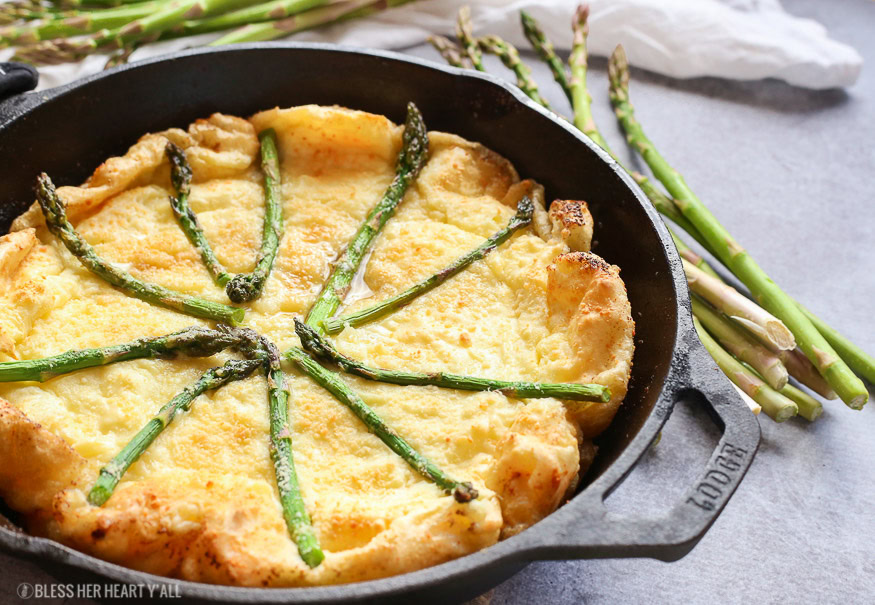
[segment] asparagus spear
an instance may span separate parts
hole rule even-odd
[[[574,112],[574,122],[576,127],[604,149],[609,149],[608,145],[597,128],[591,114],[591,98],[586,85],[587,59],[587,38],[589,31],[587,22],[590,8],[586,5],[580,5],[577,10],[572,25],[574,35],[571,54],[569,61],[572,76],[571,93],[571,100]]]
[[[301,492],[294,462],[292,442],[292,429],[288,416],[288,408],[289,392],[280,362],[280,354],[275,345],[265,338],[251,331],[247,331],[249,339],[239,345],[239,350],[248,357],[263,360],[268,386],[270,429],[270,453],[274,468],[283,515],[289,534],[296,543],[300,556],[309,567],[315,568],[324,560],[324,556],[314,532]]]
[[[315,329],[295,319],[295,328],[304,349],[310,354],[319,359],[335,363],[345,372],[371,380],[395,384],[420,386],[431,385],[445,388],[474,391],[495,391],[512,398],[535,398],[554,397],[560,399],[578,401],[606,402],[610,400],[611,394],[608,387],[596,384],[560,383],[539,383],[516,381],[506,381],[457,375],[442,372],[420,373],[379,369],[372,367],[343,355],[326,339],[322,338]]]
[[[524,34],[538,55],[549,67],[555,80],[563,90],[568,100],[572,103],[572,91],[564,63],[556,54],[553,44],[546,36],[535,19],[525,11],[521,9],[520,16]],[[585,48],[584,50],[584,62],[585,60]]]
[[[703,325],[728,352],[738,359],[747,363],[755,369],[773,389],[780,391],[787,383],[789,375],[779,356],[758,343],[753,341],[746,336],[728,320],[710,307],[694,294],[691,298],[693,312]]]
[[[762,411],[762,407],[734,383],[731,384],[741,398],[755,415],[759,415]]]
[[[867,380],[870,384],[875,385],[875,359],[807,309],[797,302],[796,305],[838,353],[843,360],[858,374]]]
[[[346,325],[357,327],[374,321],[403,307],[416,298],[428,292],[462,271],[471,264],[483,258],[511,237],[513,233],[531,223],[534,210],[534,205],[530,198],[524,196],[518,204],[516,213],[504,228],[490,237],[481,245],[456,260],[448,266],[424,280],[395,296],[360,311],[345,316],[331,318],[323,321],[322,325],[327,334],[334,334],[343,330]]]
[[[736,290],[720,280],[706,273],[690,263],[685,259],[681,259],[690,289],[723,313],[746,328],[768,347],[776,352],[794,349],[796,345],[793,335],[782,322]]]
[[[686,184],[684,180],[657,151],[635,118],[628,94],[629,68],[622,46],[618,46],[609,61],[609,77],[611,85],[611,101],[630,142],[641,155],[675,200],[682,213],[706,240],[717,257],[744,283],[758,302],[782,321],[792,332],[801,349],[843,401],[852,409],[861,409],[868,399],[868,392],[863,384],[791,298],[780,289],[717,220]]]
[[[482,54],[479,46],[473,35],[473,29],[471,21],[471,12],[469,6],[464,6],[459,9],[457,20],[456,32],[458,39],[475,70],[486,72],[482,61]]]
[[[363,258],[377,236],[394,212],[411,183],[415,180],[427,160],[429,143],[426,126],[418,109],[413,103],[408,103],[402,146],[396,165],[396,174],[392,182],[376,205],[368,214],[363,223],[337,261],[333,270],[309,312],[306,322],[321,332],[324,321],[332,316],[340,305]]]
[[[807,420],[812,422],[823,413],[823,408],[820,402],[806,393],[790,384],[788,384],[779,391],[784,396],[796,403],[798,408],[798,414]]]
[[[101,48],[121,48],[146,36],[165,31],[189,19],[200,18],[253,4],[259,0],[180,0],[164,4],[156,11],[117,28],[108,28],[102,29],[85,38],[48,40],[19,49],[16,56],[17,60],[29,62],[37,65],[62,63],[78,61]]]
[[[764,412],[777,422],[783,422],[798,413],[798,405],[770,387],[751,371],[744,366],[721,347],[704,328],[698,319],[694,316],[693,320],[700,339],[708,352],[731,381],[761,406]]]
[[[162,407],[158,412],[108,464],[101,469],[97,481],[90,491],[87,498],[89,503],[96,506],[102,506],[110,497],[121,478],[131,465],[142,455],[155,439],[172,421],[178,412],[189,410],[194,399],[207,391],[216,389],[230,382],[245,378],[263,363],[259,360],[231,360],[222,366],[208,370],[194,383],[183,390]]]
[[[407,3],[412,0],[351,0],[341,3],[311,10],[280,20],[248,25],[233,31],[212,42],[209,46],[215,46],[236,43],[273,40],[285,37],[294,33],[331,23],[340,22],[372,15],[387,9]]]
[[[128,5],[115,9],[88,11],[82,11],[78,14],[60,19],[51,19],[36,25],[26,26],[10,26],[0,30],[0,38],[13,45],[35,44],[37,42],[94,33],[104,29],[119,28],[134,20],[148,16],[163,6],[167,5],[166,1],[158,0]]]
[[[786,351],[781,354],[781,359],[791,376],[810,389],[826,399],[836,399],[837,395],[830,387],[804,354],[798,348],[791,351]]]
[[[448,64],[454,67],[462,68],[466,68],[460,47],[446,37],[438,35],[428,36],[427,40],[441,55]]]
[[[144,301],[191,315],[237,325],[242,322],[246,311],[241,308],[236,308],[187,295],[153,284],[141,281],[98,256],[93,247],[81,238],[67,219],[64,205],[56,193],[53,183],[46,174],[42,172],[37,181],[37,199],[45,218],[47,227],[86,268],[112,285]]]
[[[531,70],[522,61],[517,50],[514,46],[495,35],[490,35],[478,39],[478,44],[482,50],[497,55],[504,65],[515,73],[518,87],[535,102],[550,110],[550,105],[541,95],[537,85],[531,75]]]
[[[271,270],[278,251],[283,231],[283,215],[280,166],[278,156],[276,134],[272,128],[259,133],[266,206],[263,226],[262,245],[252,273],[236,275],[226,287],[227,296],[235,303],[247,302],[259,297]]]
[[[458,502],[468,502],[478,497],[478,492],[470,482],[458,482],[447,475],[426,457],[417,451],[405,440],[392,429],[347,385],[343,381],[337,373],[329,371],[314,360],[304,351],[298,348],[292,348],[284,353],[285,358],[295,363],[301,370],[345,405],[378,437],[425,479],[433,482],[447,493],[451,493]]]
[[[202,261],[213,279],[220,286],[226,284],[231,278],[216,257],[200,225],[196,215],[189,205],[190,186],[192,171],[187,161],[185,152],[173,143],[168,141],[165,151],[170,162],[171,172],[171,181],[177,193],[176,197],[170,196],[170,203],[174,214],[180,226],[194,247],[199,251]]]
[[[236,344],[239,338],[235,330],[216,330],[195,326],[171,334],[152,338],[142,338],[123,344],[93,349],[73,350],[54,356],[41,359],[0,362],[0,382],[25,381],[33,381],[44,382],[56,376],[87,368],[142,358],[159,359],[171,359],[179,355],[194,357],[208,357]]]
[[[678,250],[680,256],[707,274],[716,279],[721,279],[719,275],[714,270],[707,261],[686,245],[674,231],[669,228],[669,232]]]

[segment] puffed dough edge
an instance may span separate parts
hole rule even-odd
[[[244,119],[217,113],[206,119],[200,119],[189,126],[188,131],[175,128],[159,133],[143,135],[124,155],[110,158],[100,165],[81,187],[68,186],[58,187],[57,193],[66,206],[68,218],[74,222],[84,214],[95,209],[115,195],[127,189],[153,180],[156,170],[165,170],[160,180],[166,181],[169,189],[169,167],[164,150],[169,140],[184,149],[193,173],[193,183],[232,176],[251,166],[260,147],[253,125]],[[44,225],[44,218],[38,204],[34,203],[28,210],[14,220],[10,230],[16,231]]]

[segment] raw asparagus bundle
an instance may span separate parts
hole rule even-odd
[[[457,259],[451,264],[428,278],[393,297],[350,315],[323,320],[323,327],[328,334],[334,334],[343,330],[345,326],[357,327],[376,320],[401,308],[459,273],[473,263],[483,258],[508,239],[517,231],[531,222],[534,210],[534,203],[525,195],[518,204],[517,211],[505,228],[496,233],[475,249]]]
[[[85,2],[70,0],[62,8],[42,6],[39,2],[0,3],[0,25],[8,25],[0,29],[0,46],[18,45],[16,60],[42,65],[79,61],[90,54],[101,51],[118,51],[110,57],[107,67],[123,63],[138,46],[160,40],[224,31],[228,33],[212,43],[216,45],[277,39],[293,33],[339,21],[360,18],[403,4],[412,0],[153,0],[133,2],[122,0]]]
[[[12,361],[0,363],[0,382],[25,381],[34,381],[43,382],[60,375],[83,369],[137,359],[172,359],[180,355],[192,357],[208,357],[237,344],[240,337],[235,329],[213,329],[195,326],[168,335],[151,338],[142,338],[123,344],[99,348],[69,351],[55,356],[40,359]]]
[[[635,117],[628,93],[629,67],[622,47],[618,45],[609,62],[610,98],[619,121],[634,149],[639,152],[652,171],[674,197],[681,212],[705,240],[717,257],[748,288],[755,299],[767,310],[780,319],[793,334],[800,348],[845,403],[853,409],[861,409],[868,399],[868,392],[862,382],[790,297],[784,293],[718,221],[686,184],[681,175],[670,166],[647,137]]]
[[[267,41],[282,38],[301,31],[328,24],[360,18],[406,3],[413,0],[347,0],[337,4],[333,4],[294,15],[281,20],[254,23],[233,31],[210,43],[211,46],[216,46],[244,42]]]
[[[173,420],[177,413],[189,410],[195,398],[209,390],[214,390],[230,382],[245,378],[262,364],[262,360],[232,360],[220,367],[213,368],[204,373],[197,381],[183,390],[162,407],[158,412],[110,462],[100,470],[99,477],[87,496],[89,504],[101,506],[109,499],[118,483],[128,469],[146,450],[157,437]]]
[[[258,0],[181,0],[174,2],[161,3],[157,10],[145,16],[134,19],[119,27],[102,29],[86,38],[49,40],[20,48],[17,59],[38,64],[53,64],[77,61],[102,48],[121,48],[146,36],[165,31],[189,19],[206,17],[249,5],[255,4]]]
[[[424,478],[434,483],[447,493],[451,493],[458,502],[468,502],[478,497],[478,492],[470,482],[460,482],[451,478],[425,456],[420,453],[385,423],[340,377],[337,373],[327,370],[300,348],[292,348],[284,353],[285,358],[295,363],[299,369],[328,391],[339,401],[345,405],[367,426],[368,430],[374,434]]]
[[[361,262],[375,239],[394,212],[410,185],[416,178],[427,160],[429,143],[426,126],[418,109],[412,102],[407,105],[407,116],[404,129],[402,146],[397,159],[395,177],[379,201],[369,213],[350,242],[337,261],[331,274],[323,286],[307,317],[307,323],[322,332],[323,322],[332,316],[341,304],[358,269]]]
[[[272,128],[259,133],[266,206],[263,227],[262,245],[252,273],[236,275],[227,285],[226,292],[230,300],[236,303],[248,302],[259,297],[273,266],[279,247],[283,231],[283,222],[281,180],[276,134]]]
[[[327,362],[335,363],[345,372],[371,380],[401,385],[425,386],[429,385],[452,389],[475,391],[495,391],[512,398],[539,398],[552,397],[571,401],[609,402],[611,395],[609,388],[599,384],[557,383],[540,383],[517,381],[507,381],[466,376],[440,372],[423,373],[381,369],[372,367],[342,354],[326,339],[311,327],[295,319],[295,328],[303,347],[310,355]]]
[[[237,326],[244,318],[245,310],[187,295],[153,284],[141,281],[98,256],[93,247],[81,238],[67,219],[64,203],[59,198],[52,182],[46,174],[42,172],[37,181],[37,199],[45,218],[47,227],[86,268],[105,281],[129,294],[152,304],[169,308],[186,314],[215,320]]]
[[[783,422],[799,413],[797,404],[773,389],[721,347],[703,327],[698,318],[694,317],[693,321],[700,339],[708,352],[714,359],[720,368],[738,387],[755,401],[762,406],[763,411],[777,422]]]

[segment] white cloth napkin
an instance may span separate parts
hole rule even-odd
[[[708,76],[747,80],[774,77],[798,86],[816,89],[851,86],[857,79],[862,67],[862,57],[851,47],[831,39],[823,26],[816,21],[794,17],[783,9],[779,0],[591,0],[589,52],[607,57],[618,43],[624,44],[631,64],[666,75],[681,78]],[[521,48],[529,48],[520,31],[519,12],[523,8],[536,17],[559,49],[568,50],[571,39],[570,21],[579,0],[419,0],[366,18],[293,36],[291,40],[331,42],[362,47],[397,49],[420,43],[431,33],[452,34],[458,8],[471,4],[475,34],[493,33],[500,35]],[[98,54],[78,64],[42,67],[40,89],[56,86],[101,70],[107,58]],[[214,34],[150,45],[134,52],[133,61],[211,41]],[[0,59],[7,60],[12,51],[3,51]]]

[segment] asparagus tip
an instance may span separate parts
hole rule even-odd
[[[456,485],[453,491],[453,495],[456,501],[460,503],[466,503],[477,498],[479,496],[479,492],[473,486],[471,482],[461,482]]]
[[[228,281],[226,288],[226,294],[231,301],[238,304],[248,302],[256,298],[259,292],[255,287],[251,279],[251,274],[238,274]]]

